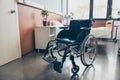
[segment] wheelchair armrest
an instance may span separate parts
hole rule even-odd
[[[59,27],[60,29],[67,30],[69,28],[67,27]]]

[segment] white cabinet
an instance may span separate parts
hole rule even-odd
[[[39,50],[40,49],[46,49],[48,41],[55,39],[56,35],[56,27],[50,26],[46,26],[48,27],[35,27],[35,48]]]

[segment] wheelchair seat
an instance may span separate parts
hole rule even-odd
[[[60,32],[59,33],[57,36],[56,40],[62,43],[67,43],[65,44],[80,42],[78,43],[82,43],[84,39],[90,32],[91,24],[91,20],[89,19],[85,19],[87,20],[72,20],[70,21],[70,25],[68,30],[63,30]]]

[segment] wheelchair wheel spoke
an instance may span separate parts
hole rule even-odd
[[[90,56],[93,54],[87,54],[84,56],[87,63],[89,63],[93,60],[93,56]]]

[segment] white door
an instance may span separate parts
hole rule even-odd
[[[19,31],[18,22],[17,3],[16,4],[15,0],[0,0],[0,66],[11,61],[20,57],[21,57],[20,42]]]

